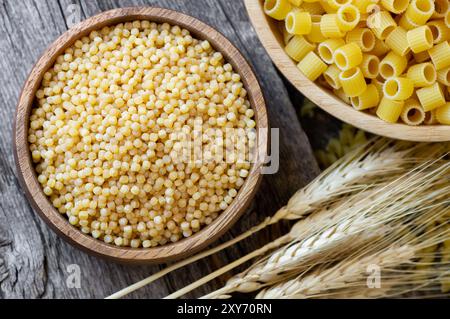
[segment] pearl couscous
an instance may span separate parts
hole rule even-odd
[[[37,105],[31,112],[28,140],[39,183],[55,208],[68,217],[68,222],[95,238],[117,246],[150,247],[177,241],[198,231],[205,225],[209,224],[233,201],[249,172],[250,166],[249,156],[256,142],[254,114],[239,75],[208,42],[193,38],[187,30],[167,24],[157,24],[146,21],[134,21],[95,31],[77,41],[58,58],[53,67],[44,74],[41,87],[36,93]]]

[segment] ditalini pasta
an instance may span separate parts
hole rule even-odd
[[[376,115],[386,122],[393,123],[400,121],[408,125],[450,124],[450,7],[449,0],[264,0],[264,9],[267,15],[279,21],[287,55],[297,63],[297,67],[309,80],[314,81],[325,89],[332,90],[337,97],[357,110],[364,111]]]

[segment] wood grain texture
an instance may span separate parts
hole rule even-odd
[[[102,298],[157,271],[164,266],[124,266],[105,261],[81,252],[58,238],[34,213],[22,193],[13,168],[12,143],[12,123],[15,105],[28,72],[46,47],[67,29],[68,19],[73,12],[67,9],[72,2],[79,6],[82,19],[106,10],[119,7],[147,5],[172,8],[199,18],[218,29],[238,47],[252,64],[263,88],[267,102],[271,127],[280,127],[280,170],[277,174],[265,176],[251,208],[220,241],[224,242],[254,225],[286,203],[287,199],[300,187],[317,175],[318,169],[310,149],[309,143],[299,124],[283,83],[258,40],[247,17],[241,0],[141,1],[116,1],[26,0],[22,1],[0,0],[0,30],[5,36],[0,37],[0,64],[2,68],[0,94],[3,104],[0,110],[0,195],[0,298]],[[274,238],[281,231],[277,226],[259,234],[244,242],[221,253],[184,268],[135,293],[130,297],[155,298],[164,296]],[[81,289],[71,289],[65,284],[69,274],[66,268],[72,264],[79,265],[81,272]],[[222,277],[199,289],[188,297],[199,296],[222,284],[226,277]]]
[[[292,84],[307,97],[317,105],[327,112],[339,119],[361,129],[372,133],[397,139],[429,142],[446,141],[450,141],[450,126],[446,125],[424,125],[415,127],[400,123],[393,124],[387,123],[375,116],[367,113],[358,111],[343,102],[331,92],[318,86],[305,77],[300,70],[296,67],[296,63],[285,53],[282,36],[277,26],[277,21],[265,15],[263,7],[263,0],[244,0],[247,11],[258,35],[263,45],[277,67]]]

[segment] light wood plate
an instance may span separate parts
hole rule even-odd
[[[264,99],[260,86],[249,64],[235,46],[220,33],[208,25],[190,16],[172,10],[148,7],[134,7],[117,9],[104,12],[80,22],[62,35],[49,46],[35,65],[24,85],[17,107],[14,126],[14,152],[16,165],[20,183],[28,199],[35,210],[52,229],[68,242],[85,251],[94,255],[125,263],[160,263],[184,257],[201,249],[214,241],[230,227],[242,215],[254,196],[262,177],[261,172],[267,152],[268,142],[268,122]],[[77,228],[69,224],[66,217],[58,212],[52,205],[43,192],[39,183],[32,163],[27,140],[30,113],[35,100],[35,93],[39,87],[44,73],[52,66],[59,55],[79,38],[105,26],[133,20],[147,20],[159,23],[166,22],[188,29],[196,38],[208,40],[216,50],[221,52],[225,58],[238,72],[248,92],[248,97],[255,114],[257,126],[257,146],[258,156],[252,165],[249,175],[234,200],[226,210],[212,223],[191,237],[183,239],[178,242],[154,248],[131,248],[112,246],[83,233]]]
[[[333,93],[317,85],[305,77],[302,73],[296,66],[296,63],[284,52],[283,38],[277,26],[277,21],[267,16],[264,12],[263,5],[264,1],[260,0],[244,0],[250,19],[258,35],[260,40],[276,66],[291,83],[303,94],[321,108],[335,117],[361,129],[379,135],[404,140],[429,142],[446,141],[450,141],[450,126],[442,125],[424,125],[415,127],[399,123],[395,124],[386,123],[377,117],[373,115],[358,111],[338,98],[333,95]]]

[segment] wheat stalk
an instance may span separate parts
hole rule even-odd
[[[410,173],[403,178],[381,188],[384,193],[378,195],[374,204],[370,197],[363,199],[360,203],[349,205],[339,214],[345,218],[318,234],[314,235],[300,242],[289,245],[273,253],[271,257],[263,260],[250,267],[247,271],[232,278],[223,288],[209,294],[204,298],[216,298],[236,291],[243,292],[253,291],[281,279],[280,275],[293,270],[300,272],[307,266],[308,256],[314,256],[312,260],[316,263],[320,262],[321,252],[326,251],[333,252],[339,243],[346,247],[346,240],[354,245],[353,237],[362,234],[362,230],[367,229],[367,225],[377,226],[387,224],[390,220],[399,218],[408,214],[415,209],[416,212],[430,204],[430,201],[446,195],[450,187],[434,191],[433,187],[438,183],[440,174],[447,171],[450,165],[448,163],[440,166],[425,174],[422,169]],[[418,202],[414,191],[417,187],[423,188],[429,187],[431,191],[427,194],[422,194],[422,199]],[[306,233],[299,231],[304,221],[299,221],[292,229],[299,233]]]
[[[320,269],[302,278],[297,278],[274,286],[268,289],[262,290],[255,298],[260,299],[302,298],[314,296],[329,290],[345,288],[351,283],[366,278],[366,274],[367,270],[370,265],[376,265],[381,268],[394,267],[411,261],[414,256],[414,249],[409,246],[402,246],[400,247],[392,247],[386,250],[355,260],[350,259],[328,269]]]

